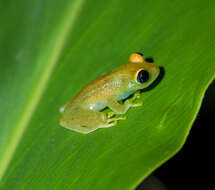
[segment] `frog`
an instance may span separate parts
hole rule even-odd
[[[127,118],[123,115],[132,107],[138,107],[143,105],[143,102],[136,102],[136,100],[140,98],[140,91],[146,88],[154,82],[158,77],[160,72],[160,68],[155,63],[147,62],[144,57],[142,53],[132,53],[130,56],[128,61],[109,72],[101,76],[87,84],[73,99],[59,109],[62,114],[62,118],[60,120],[60,125],[65,128],[78,132],[78,133],[87,134],[101,128],[107,128],[115,126],[119,120],[124,120]],[[107,108],[111,110],[107,114],[103,110]]]

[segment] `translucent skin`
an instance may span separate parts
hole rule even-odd
[[[121,119],[126,119],[124,117],[118,118],[111,118],[115,114],[124,114],[130,107],[134,107],[142,105],[133,103],[134,99],[138,98],[140,93],[136,93],[133,98],[125,100],[124,104],[121,104],[117,101],[125,99],[132,94],[141,89],[148,87],[158,76],[160,71],[159,67],[155,64],[146,62],[143,57],[139,54],[133,53],[135,54],[131,54],[129,61],[121,66],[89,83],[67,104],[59,110],[63,113],[63,117],[60,121],[60,125],[66,128],[82,133],[88,133],[100,128],[110,127],[116,125],[117,121]],[[149,72],[149,77],[147,81],[141,84],[137,82],[137,76],[139,71],[144,70]],[[113,112],[107,115],[100,111],[106,107],[109,107]]]

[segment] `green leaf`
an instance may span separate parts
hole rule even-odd
[[[0,57],[1,61],[0,70],[0,185],[3,189],[113,189],[132,189],[144,178],[165,161],[175,154],[183,145],[199,109],[205,91],[215,76],[215,62],[214,17],[215,2],[207,0],[203,2],[199,0],[182,1],[160,0],[151,1],[113,0],[106,1],[68,0],[10,0],[6,1],[0,0],[0,11]],[[88,82],[128,60],[128,56],[134,52],[143,52],[146,57],[152,57],[158,65],[164,68],[165,75],[158,85],[142,94],[141,98],[144,102],[144,106],[128,110],[126,121],[120,121],[117,126],[106,129],[101,129],[87,135],[82,135],[59,126],[60,113],[59,108],[73,97]]]

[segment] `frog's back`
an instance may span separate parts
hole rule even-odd
[[[117,69],[104,75],[92,81],[85,86],[68,104],[67,107],[89,107],[91,103],[92,104],[99,104],[101,105],[106,103],[104,102],[108,99],[107,98],[117,93],[121,85],[121,81],[117,75]],[[100,106],[102,107],[106,106],[104,105],[105,106]]]

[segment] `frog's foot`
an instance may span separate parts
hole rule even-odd
[[[110,118],[107,120],[107,124],[105,124],[99,127],[100,128],[106,128],[111,127],[116,125],[118,120],[124,120],[127,118],[125,117],[120,117],[116,118]]]
[[[138,102],[140,103],[134,103],[130,106],[133,107],[139,107],[143,105],[143,102]]]
[[[116,114],[113,112],[108,112],[107,114],[107,118],[110,118],[114,116]]]
[[[141,94],[140,91],[137,91],[137,93],[136,91],[131,99],[132,101],[136,101],[135,100],[140,98]]]
[[[117,123],[116,119],[115,121],[109,123],[99,126],[99,128],[106,128],[114,126],[117,124]]]
[[[129,107],[138,107],[143,105],[143,102],[135,103],[133,102],[137,99],[140,98],[140,91],[137,91],[131,98],[125,101],[125,105],[127,105]]]
[[[122,117],[112,118],[108,119],[108,123],[113,122],[120,120],[126,120],[126,116]]]
[[[134,103],[133,101],[130,101],[130,99],[126,101],[125,104],[126,106],[131,107],[138,107],[143,105],[143,102]]]

